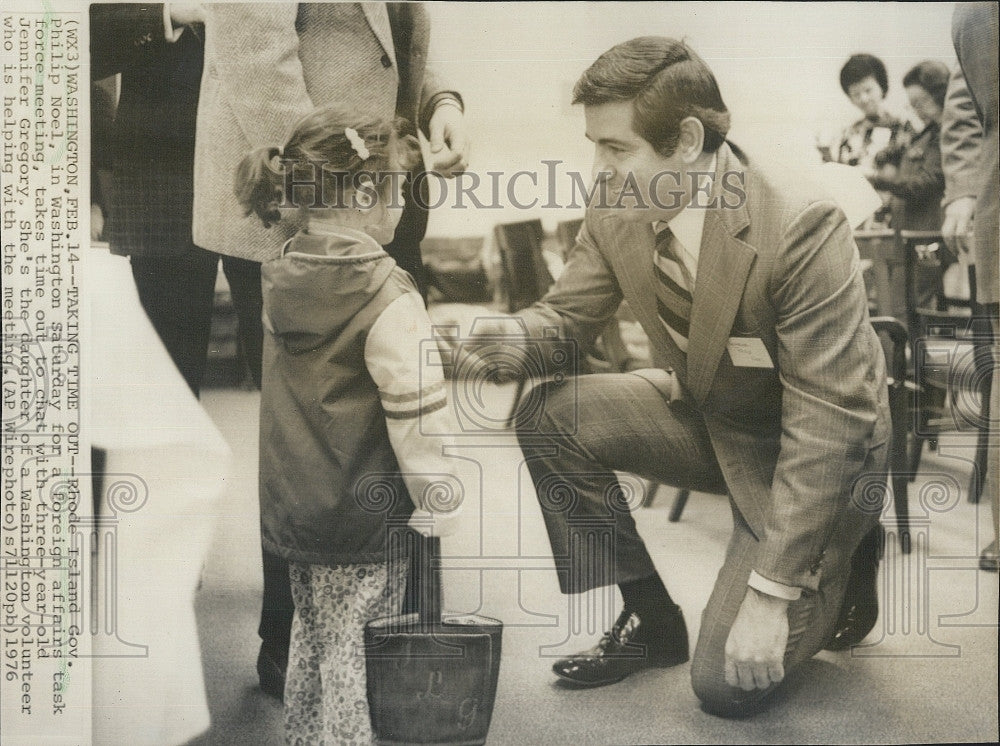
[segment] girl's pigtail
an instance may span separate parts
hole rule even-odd
[[[262,221],[266,229],[281,219],[279,207],[283,200],[283,190],[284,176],[279,159],[282,149],[272,146],[259,148],[251,152],[242,159],[237,170],[234,188],[235,193],[246,215],[256,214]]]

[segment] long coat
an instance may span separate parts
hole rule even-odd
[[[435,95],[447,90],[425,66],[430,29],[426,11],[420,3],[221,3],[207,5],[205,62],[198,113],[194,197],[194,237],[197,244],[213,251],[262,262],[277,255],[289,232],[263,230],[255,217],[245,217],[232,191],[237,164],[252,148],[283,145],[296,121],[319,106],[337,102],[386,119],[400,116],[426,130]]]

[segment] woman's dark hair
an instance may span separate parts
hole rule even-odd
[[[889,85],[886,68],[883,62],[876,56],[865,53],[859,53],[851,56],[840,70],[840,85],[845,95],[849,95],[850,86],[863,80],[868,77],[873,77],[879,85],[883,93],[883,97],[887,94]]]
[[[946,92],[950,75],[950,71],[945,63],[935,60],[926,60],[919,63],[906,73],[903,79],[904,88],[916,85],[921,87],[929,94],[939,107],[943,109]]]
[[[237,168],[234,191],[247,216],[255,213],[267,228],[281,219],[280,206],[342,206],[346,204],[345,194],[356,188],[358,176],[372,175],[382,191],[380,198],[387,197],[387,185],[394,180],[380,178],[387,173],[408,169],[417,158],[419,147],[414,138],[399,136],[406,123],[401,120],[389,121],[363,116],[333,104],[316,110],[301,119],[284,145],[258,148],[245,156]],[[284,194],[288,171],[295,181],[291,194]],[[318,185],[322,195],[314,194]]]
[[[730,126],[730,115],[723,101],[714,75],[705,62],[684,42],[669,38],[648,36],[636,38],[615,46],[603,54],[583,73],[574,88],[573,103],[585,106],[632,100],[633,130],[650,143],[659,154],[669,157],[676,149],[680,134],[680,124],[686,117],[694,117],[701,121],[705,132],[703,152],[715,152],[724,141]]]

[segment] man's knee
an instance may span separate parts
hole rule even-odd
[[[715,716],[729,718],[739,718],[751,716],[760,710],[766,703],[766,699],[774,689],[745,691],[738,687],[731,686],[725,681],[724,664],[724,657],[720,655],[713,656],[705,655],[705,650],[696,650],[691,669],[691,682],[694,693],[698,698],[704,711]]]
[[[570,434],[576,431],[577,398],[575,386],[569,385],[564,381],[553,381],[540,382],[524,392],[516,406],[514,424],[517,436],[522,442],[527,438],[540,435],[548,436]]]
[[[692,687],[704,711],[715,716],[727,718],[740,718],[752,716],[764,706],[766,698],[774,689],[745,691],[727,684],[723,672],[711,672],[705,667],[692,664],[691,677]]]

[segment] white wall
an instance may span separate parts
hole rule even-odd
[[[544,170],[542,159],[561,159],[568,167],[589,175],[591,150],[584,137],[582,110],[569,104],[572,86],[582,71],[610,46],[636,36],[651,34],[685,38],[713,69],[733,118],[732,139],[759,157],[772,157],[791,162],[817,159],[813,145],[817,133],[849,124],[858,115],[839,88],[839,68],[850,54],[865,51],[881,56],[889,71],[891,103],[901,111],[905,105],[900,79],[913,64],[931,57],[953,64],[950,30],[953,3],[769,3],[765,2],[533,3],[433,3],[428,4],[432,25],[431,65],[464,95],[473,143],[470,171]],[[547,209],[519,210],[511,205],[499,210],[458,209],[447,206],[432,211],[429,236],[483,235],[496,222],[541,217],[547,228],[582,212]],[[570,197],[567,179],[560,177],[557,203],[568,204]],[[533,190],[524,180],[516,193],[521,202],[530,202]],[[545,182],[538,188],[544,201]]]

